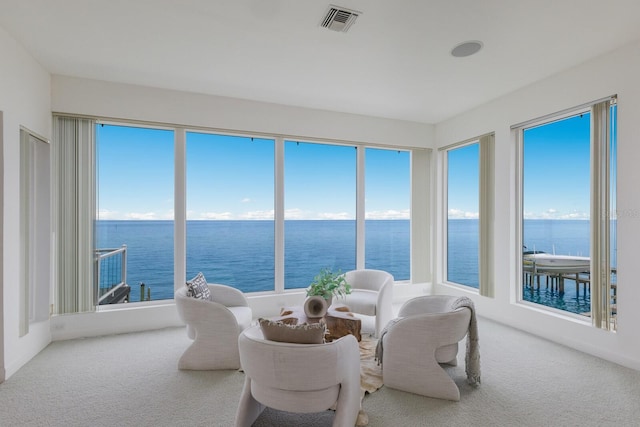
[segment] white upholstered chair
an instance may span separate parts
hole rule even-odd
[[[347,282],[352,288],[352,293],[343,298],[339,298],[340,302],[348,306],[351,312],[361,315],[360,317],[363,321],[363,332],[372,333],[378,338],[381,331],[393,317],[393,310],[392,306],[394,277],[386,271],[371,269],[361,269],[359,270],[353,270],[345,273],[345,278]]]
[[[179,369],[204,370],[229,369],[240,369],[240,362],[238,348],[238,334],[251,325],[252,319],[252,311],[243,293],[237,289],[222,284],[207,284],[210,292],[210,299],[198,299],[187,295],[187,287],[184,286],[175,292],[175,301],[179,316],[186,323],[188,336],[194,340],[181,357],[178,364]]]
[[[471,318],[475,315],[469,307],[452,308],[455,302],[460,300],[455,296],[435,295],[417,297],[408,301],[401,307],[398,317],[391,322],[382,336],[382,359],[383,381],[385,386],[426,396],[457,401],[460,400],[460,393],[456,384],[440,364],[457,365],[458,343],[468,334]]]
[[[242,369],[245,373],[245,381],[236,415],[235,427],[250,427],[264,409],[268,407],[278,410],[297,413],[309,413],[325,411],[335,405],[336,410],[333,423],[333,427],[351,427],[355,425],[361,405],[360,372],[360,358],[358,342],[353,335],[348,335],[332,342],[323,344],[296,344],[265,340],[260,326],[254,326],[241,333],[238,339]]]

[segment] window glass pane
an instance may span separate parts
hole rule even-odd
[[[410,157],[409,152],[367,148],[365,158],[365,264],[366,268],[385,270],[392,274],[395,280],[410,280]]]
[[[328,268],[334,271],[340,270],[344,272],[355,269],[356,245],[355,230],[356,174],[356,151],[355,147],[285,141],[285,244],[285,288],[290,289],[307,287],[322,268]]]
[[[523,265],[524,275],[523,300],[579,314],[590,314],[590,295],[588,291],[590,262],[590,113],[584,113],[523,130]]]
[[[447,183],[447,213],[448,217],[447,226],[447,280],[453,282],[475,288],[479,288],[479,144],[475,143],[447,151],[447,166],[448,170]]]
[[[105,290],[123,281],[131,285],[130,301],[172,299],[174,292],[173,278],[174,248],[173,194],[174,190],[174,131],[111,125],[97,125],[97,202],[96,243],[97,251],[101,256],[99,269],[101,294],[106,295]]]
[[[274,291],[274,140],[200,133],[187,133],[186,152],[187,174],[187,231],[186,266],[188,279],[202,272],[209,282],[227,284],[245,292]]]

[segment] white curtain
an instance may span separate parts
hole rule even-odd
[[[611,321],[611,280],[610,219],[612,218],[609,206],[610,194],[610,170],[609,166],[610,150],[610,116],[611,100],[607,99],[592,106],[591,121],[591,222],[591,268],[590,272],[591,290],[591,307],[593,323],[595,327],[609,330],[614,328]]]
[[[54,184],[55,200],[54,213],[56,241],[55,261],[57,270],[56,279],[54,313],[59,314],[95,311],[95,303],[94,271],[95,265],[94,252],[94,224],[96,204],[95,197],[96,188],[95,181],[95,120],[88,119],[56,116],[54,120],[53,132],[54,138]]]
[[[494,200],[495,167],[494,163],[495,151],[495,138],[493,134],[481,136],[479,143],[479,169],[480,173],[479,182],[479,192],[480,196],[479,209],[479,294],[488,297],[493,297],[495,284],[494,273]]]

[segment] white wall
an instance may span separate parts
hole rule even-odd
[[[331,112],[207,95],[106,82],[53,75],[52,80],[52,108],[54,112],[89,115],[99,117],[126,119],[233,131],[251,131],[302,139],[306,137],[343,141],[425,148],[433,147],[434,126],[418,123]]]
[[[496,280],[496,291],[493,299],[471,295],[482,315],[583,351],[640,370],[640,342],[638,331],[640,323],[640,288],[635,277],[636,257],[640,240],[640,200],[636,188],[640,178],[640,147],[637,127],[640,121],[640,43],[635,43],[508,95],[436,126],[436,143],[438,147],[469,139],[490,132],[495,132],[496,152],[495,266]],[[602,98],[618,93],[618,303],[618,332],[614,333],[598,330],[583,322],[569,321],[514,303],[517,279],[514,265],[518,251],[514,242],[515,206],[515,145],[510,129],[512,125]],[[461,294],[459,289],[442,284],[441,258],[437,263],[440,267],[435,292]]]
[[[2,328],[4,345],[4,366],[7,379],[50,342],[50,329],[48,320],[30,325],[29,333],[22,338],[18,337],[19,323],[19,268],[19,250],[20,245],[19,226],[19,160],[20,156],[19,143],[20,125],[46,138],[51,135],[50,76],[16,41],[0,27],[0,108],[4,113],[3,145],[4,157],[4,176],[2,194],[4,199],[3,270],[2,284],[3,304]],[[38,289],[37,291],[48,295],[51,289]]]

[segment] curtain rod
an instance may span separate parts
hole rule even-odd
[[[553,113],[542,116],[535,119],[528,120],[511,126],[511,130],[513,130],[525,127],[545,121],[549,119],[557,119],[559,116],[571,114],[572,112],[576,112],[582,109],[591,108],[593,105],[609,100],[613,103],[617,103],[617,94],[616,94],[569,108]]]

